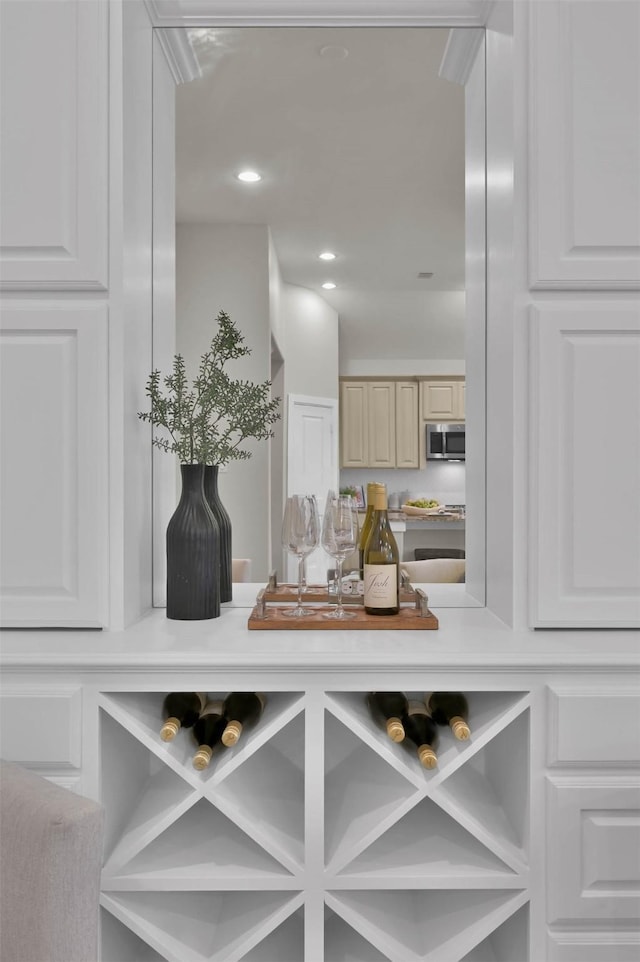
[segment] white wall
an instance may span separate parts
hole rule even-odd
[[[243,226],[178,224],[176,235],[176,292],[177,350],[183,354],[190,377],[195,376],[201,355],[205,352],[216,329],[215,318],[221,309],[226,311],[239,328],[252,351],[251,355],[228,365],[230,375],[260,383],[270,377],[270,346],[268,230],[265,226]],[[267,442],[247,442],[246,447],[253,452],[250,461],[234,461],[219,477],[220,496],[232,520],[232,552],[234,557],[247,557],[253,560],[252,575],[260,581],[269,568],[269,450]]]
[[[286,283],[282,290],[282,310],[286,332],[284,353],[285,361],[285,380],[287,393],[338,399],[339,394],[338,379],[338,314],[321,296],[311,290]]]

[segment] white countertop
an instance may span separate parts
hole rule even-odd
[[[235,600],[224,608],[220,618],[208,621],[184,622],[167,620],[164,609],[155,609],[134,625],[121,632],[90,630],[5,630],[0,640],[0,666],[4,672],[39,668],[51,672],[122,670],[159,671],[227,669],[300,672],[312,670],[350,671],[383,668],[394,672],[427,669],[496,672],[597,669],[604,671],[640,669],[640,647],[637,631],[512,630],[485,608],[432,608],[440,620],[439,630],[409,630],[248,631],[247,619],[259,585],[234,585]]]

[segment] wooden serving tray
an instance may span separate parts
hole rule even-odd
[[[343,604],[355,617],[342,620],[325,618],[324,614],[334,608],[337,602],[334,596],[329,596],[328,588],[322,585],[305,587],[302,594],[303,603],[313,610],[308,616],[290,617],[285,613],[297,602],[297,585],[284,584],[278,586],[276,576],[272,574],[267,586],[260,591],[248,621],[248,628],[254,630],[399,630],[436,629],[440,626],[438,620],[428,607],[428,600],[423,591],[404,583],[400,590],[400,611],[398,615],[386,616],[371,615],[365,612],[362,595],[354,594],[343,595]]]
[[[289,609],[273,606],[266,606],[265,615],[261,615],[259,606],[255,606],[248,620],[248,629],[253,630],[400,630],[439,629],[438,618],[429,610],[425,616],[414,607],[401,607],[399,614],[390,616],[375,616],[367,614],[363,607],[350,606],[349,610],[355,614],[354,618],[343,620],[323,618],[323,612],[331,610],[331,606],[318,606],[311,615],[295,618],[285,616],[284,612]]]

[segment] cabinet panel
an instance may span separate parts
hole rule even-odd
[[[640,894],[638,888],[640,873],[640,779],[620,776],[610,779],[566,776],[549,778],[547,784],[547,811],[548,825],[547,848],[547,906],[548,922],[552,924],[562,920],[596,921],[614,919],[637,919],[640,914]]]
[[[57,3],[28,1],[0,3],[1,119],[2,164],[0,178],[0,258],[3,289],[105,289],[107,285],[108,211],[108,5],[103,2],[79,3],[66,0]]]
[[[341,459],[342,467],[366,467],[368,463],[369,452],[368,447],[368,396],[366,382],[341,382],[340,403]]]
[[[367,385],[369,418],[368,433],[369,467],[391,468],[395,467],[395,391],[393,382],[372,382]]]
[[[548,751],[548,764],[553,765],[587,766],[607,764],[614,765],[637,765],[640,758],[640,691],[621,691],[619,686],[615,689],[607,690],[602,687],[586,690],[550,689],[548,693],[549,740]]]
[[[423,420],[434,421],[463,420],[464,416],[464,380],[453,380],[433,379],[420,382],[421,398],[421,415]]]
[[[612,932],[608,931],[596,932],[590,930],[583,932],[566,932],[549,934],[547,962],[636,962],[640,956],[640,937],[635,932]]]
[[[419,468],[419,439],[418,416],[418,384],[414,382],[397,382],[396,387],[396,412],[395,417],[396,433],[396,452],[395,463],[397,468]]]
[[[81,764],[81,689],[63,689],[53,692],[45,692],[41,690],[22,687],[5,690],[0,698],[0,757],[18,764],[36,768],[79,768]],[[34,719],[40,719],[42,724],[34,724]]]
[[[530,574],[531,624],[536,627],[635,627],[640,625],[640,447],[640,308],[637,302],[591,302],[542,305],[531,310],[530,403],[532,423],[530,457]],[[625,470],[618,470],[614,462],[618,451],[624,458]]]
[[[101,304],[13,302],[4,304],[0,334],[1,352],[1,425],[3,442],[1,518],[3,537],[0,577],[2,597],[2,619],[4,626],[101,626],[104,622],[107,575],[107,308]]]
[[[573,0],[551,0],[530,5],[532,20],[530,74],[532,137],[530,248],[530,284],[536,288],[640,288],[640,34],[640,8],[638,4],[608,0],[586,3]]]

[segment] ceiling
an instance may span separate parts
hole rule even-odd
[[[317,291],[339,313],[341,350],[359,345],[361,357],[407,357],[418,330],[428,334],[434,357],[453,358],[464,356],[464,88],[437,76],[450,31],[430,28],[228,27],[191,30],[189,35],[203,76],[177,88],[177,221],[270,225],[284,281]],[[237,170],[249,167],[263,174],[259,184],[243,184],[236,179]],[[336,252],[336,260],[328,264],[317,258],[325,249]],[[329,279],[338,285],[334,291],[322,291],[321,284]],[[433,272],[432,279],[418,279],[419,272]]]

